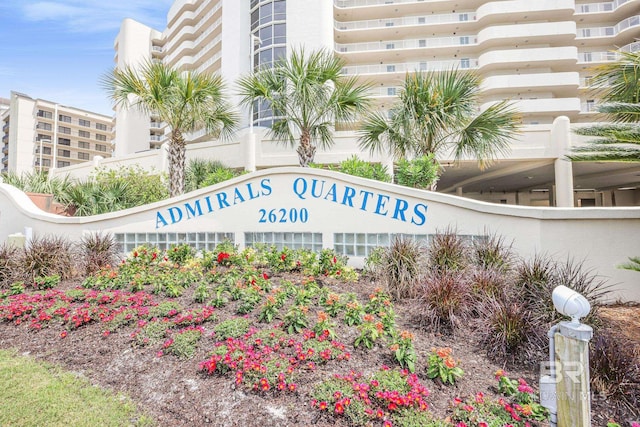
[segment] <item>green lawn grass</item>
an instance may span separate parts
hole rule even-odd
[[[0,426],[52,426],[150,426],[154,423],[147,417],[139,413],[132,402],[124,396],[114,394],[89,384],[89,382],[59,368],[30,358],[17,355],[15,351],[0,350]]]

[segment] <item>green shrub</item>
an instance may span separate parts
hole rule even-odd
[[[244,335],[249,331],[250,323],[248,319],[241,317],[226,320],[220,323],[214,327],[215,336],[218,341],[223,341],[229,338],[236,338],[240,337]]]
[[[139,346],[152,346],[162,342],[165,338],[168,330],[170,329],[171,325],[168,320],[155,320],[147,323],[133,334],[134,342]]]
[[[99,169],[86,180],[72,183],[66,189],[57,199],[61,203],[67,206],[67,210],[78,216],[96,215],[144,205],[168,198],[168,192],[166,184],[162,175],[150,173],[139,166],[131,166],[113,170]]]
[[[619,266],[619,268],[635,271],[640,271],[640,257],[629,257],[629,261],[628,262],[624,264]]]
[[[404,186],[421,189],[432,189],[437,182],[439,176],[440,168],[432,153],[415,159],[410,160],[402,159],[398,162],[395,173],[395,178],[397,183]]]
[[[167,251],[167,257],[171,262],[176,263],[181,265],[195,256],[195,249],[188,244],[184,243],[185,244],[172,244]]]
[[[178,314],[183,310],[182,306],[178,303],[173,301],[166,301],[161,303],[156,306],[150,308],[149,313],[149,318],[163,318],[172,317]]]
[[[56,286],[60,283],[60,275],[55,275],[36,277],[34,280],[34,287],[39,290],[50,289],[54,288]]]
[[[391,182],[391,177],[388,172],[386,167],[378,163],[370,163],[358,158],[355,154],[353,156],[343,161],[336,167],[331,169],[347,174],[364,178],[372,179],[384,182]]]
[[[170,339],[165,342],[164,346],[166,353],[171,354],[183,360],[192,358],[195,354],[197,345],[202,336],[203,330],[199,327],[190,327],[177,332],[171,339]]]
[[[169,196],[166,178],[163,174],[152,171],[148,171],[137,165],[133,166],[122,166],[118,169],[99,169],[93,174],[92,178],[98,185],[108,187],[113,183],[127,183],[128,190],[126,196],[125,202],[127,208],[144,205],[166,199]]]
[[[190,191],[209,186],[231,179],[244,173],[227,167],[219,161],[213,161],[201,159],[192,159],[187,163],[185,174],[185,191]]]

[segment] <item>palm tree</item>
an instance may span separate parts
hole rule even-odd
[[[501,154],[508,152],[510,141],[519,130],[519,116],[506,101],[496,103],[478,113],[479,94],[481,79],[475,74],[453,69],[437,73],[428,73],[418,72],[406,75],[403,87],[399,94],[399,99],[391,108],[388,115],[383,112],[373,113],[365,119],[360,134],[360,147],[372,151],[387,149],[396,159],[411,156],[437,155],[452,152],[457,160],[466,156],[471,156],[477,159],[481,170],[486,167]]]
[[[596,73],[592,80],[592,84],[595,88],[595,93],[601,96],[603,104],[598,107],[598,111],[605,114],[612,123],[608,124],[590,126],[576,129],[577,134],[597,138],[589,141],[587,145],[573,148],[573,154],[568,156],[572,161],[603,161],[626,162],[640,162],[640,129],[637,124],[640,120],[640,53],[619,52],[620,58],[615,62],[604,64],[595,68]]]
[[[306,167],[314,160],[316,144],[323,148],[329,148],[333,143],[332,130],[336,122],[348,123],[354,121],[358,114],[365,111],[369,104],[367,93],[369,85],[358,85],[356,77],[344,77],[341,72],[345,62],[327,50],[316,51],[307,56],[303,49],[294,49],[289,59],[281,58],[270,68],[262,68],[252,74],[242,77],[238,82],[242,99],[242,104],[250,106],[256,102],[269,104],[275,119],[271,129],[271,135],[277,140],[294,146],[298,143],[299,166]]]
[[[134,108],[148,115],[154,115],[167,124],[171,131],[169,139],[169,194],[173,197],[184,193],[184,178],[186,146],[185,133],[192,132],[203,128],[210,134],[216,137],[229,137],[237,127],[238,117],[223,95],[224,83],[220,77],[190,71],[181,72],[158,62],[149,62],[142,63],[139,71],[129,66],[122,69],[115,69],[103,78],[103,84],[107,90],[111,99],[117,107]]]

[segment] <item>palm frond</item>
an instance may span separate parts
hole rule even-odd
[[[479,168],[484,169],[500,156],[508,153],[510,149],[510,143],[519,130],[519,116],[508,102],[504,101],[492,105],[474,117],[460,130],[455,143],[455,156],[457,160],[463,157],[467,156],[478,159]]]

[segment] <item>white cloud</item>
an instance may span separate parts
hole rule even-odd
[[[109,32],[118,31],[123,19],[131,18],[159,30],[163,29],[166,24],[166,15],[173,0],[141,0],[119,1],[92,0],[20,1],[15,3],[14,7],[20,10],[25,20],[33,22],[46,22],[52,24],[58,24],[70,32],[82,33]]]

